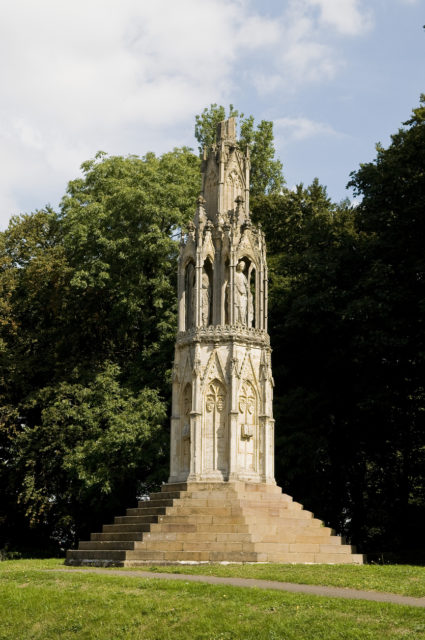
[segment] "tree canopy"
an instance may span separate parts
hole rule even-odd
[[[377,158],[352,174],[350,184],[363,199],[357,207],[331,204],[319,183],[271,198],[257,198],[254,210],[255,219],[261,222],[268,238],[270,281],[270,331],[274,352],[277,476],[287,492],[295,496],[355,542],[362,551],[398,552],[423,548],[425,514],[424,333],[425,288],[423,242],[425,238],[425,185],[424,174],[425,112],[423,98],[421,105],[393,138],[388,150],[377,145]]]
[[[13,219],[1,238],[1,280],[0,335],[2,388],[0,433],[1,531],[4,540],[12,538],[19,542],[20,529],[26,533],[30,522],[33,538],[46,535],[70,543],[73,537],[85,533],[101,518],[135,498],[149,482],[158,482],[167,463],[168,436],[165,429],[176,320],[175,268],[178,252],[176,234],[189,221],[200,188],[199,159],[185,147],[157,157],[152,152],[143,157],[110,157],[102,153],[82,165],[83,177],[70,182],[58,213],[48,209]]]
[[[166,478],[171,365],[176,326],[176,287],[177,235],[192,217],[200,187],[199,158],[185,147],[162,155],[111,157],[102,153],[83,164],[83,176],[70,182],[58,212],[48,208],[14,218],[0,238],[0,547],[13,542],[16,548],[71,544]],[[362,201],[354,208],[349,202],[333,203],[318,180],[294,190],[285,189],[280,162],[274,158],[272,123],[243,116],[230,105],[229,114],[239,118],[240,146],[251,146],[253,219],[266,231],[269,270],[269,313],[275,383],[276,475],[279,484],[365,552],[395,552],[400,560],[409,548],[424,553],[425,515],[425,350],[423,329],[425,306],[425,96],[387,148],[377,145],[377,158],[351,174],[350,184]],[[213,143],[217,123],[227,116],[223,107],[212,105],[196,118],[196,137],[201,147]]]
[[[215,142],[218,123],[227,118],[232,117],[239,119],[239,144],[244,152],[249,146],[251,165],[251,179],[250,188],[253,196],[280,193],[285,183],[282,171],[282,163],[275,156],[273,125],[272,121],[263,120],[255,127],[255,121],[253,116],[244,117],[244,113],[240,113],[230,104],[227,116],[225,108],[212,103],[209,108],[205,108],[201,115],[196,115],[195,134],[201,154],[205,147],[209,147]]]

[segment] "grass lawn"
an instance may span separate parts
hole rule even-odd
[[[425,639],[425,610],[413,607],[242,588],[160,580],[77,573],[72,570],[58,574],[44,570],[63,567],[62,560],[34,561],[23,560],[0,563],[0,640],[94,639],[111,640],[199,640],[330,640]],[[369,570],[376,570],[375,581],[382,575],[389,581],[384,590],[391,591],[390,584],[402,584],[402,573],[405,569],[407,579],[414,576],[423,582],[425,569],[409,567],[312,567],[294,567],[306,570],[301,579],[294,579],[295,573],[291,574],[294,582],[323,583],[317,571],[357,569],[366,570],[364,580],[370,580]],[[226,571],[225,575],[253,576],[252,571],[270,569],[264,565],[256,567],[249,566],[185,567],[180,570]],[[273,579],[287,579],[294,566],[277,566]],[[341,572],[339,585],[368,587],[359,574],[355,577],[356,583],[344,581]],[[271,578],[271,573],[255,573],[259,577]],[[314,580],[307,580],[309,570]]]
[[[311,565],[288,565],[283,564],[267,565],[246,565],[206,565],[150,567],[149,571],[158,572],[195,574],[231,577],[254,578],[304,584],[343,587],[365,590],[386,592],[415,597],[425,597],[425,567],[402,565]]]

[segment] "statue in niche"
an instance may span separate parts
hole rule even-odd
[[[194,326],[195,326],[195,294],[194,296],[195,288],[195,269],[193,263],[189,262],[186,269],[185,286],[186,314],[186,318],[185,329],[187,330]]]
[[[207,326],[210,324],[211,296],[212,291],[210,279],[207,273],[204,268],[202,279],[202,326]]]
[[[235,280],[235,290],[236,322],[245,326],[247,325],[247,315],[249,294],[247,277],[244,273],[245,264],[242,260],[236,265]]]

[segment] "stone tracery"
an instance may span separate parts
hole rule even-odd
[[[260,379],[260,369],[270,352],[270,344],[267,332],[267,273],[264,234],[251,223],[249,209],[249,156],[239,150],[235,136],[235,122],[231,119],[219,124],[216,145],[203,155],[203,189],[198,201],[193,223],[181,247],[179,286],[179,331],[176,343],[176,363],[191,354],[193,395],[189,466],[171,455],[170,481],[221,479],[227,480],[242,479],[273,483],[273,441],[272,392],[270,379],[256,390],[253,379]],[[248,349],[250,366],[245,372],[241,389],[238,368],[231,363],[246,362]],[[226,379],[222,379],[221,366],[210,364],[221,360]],[[179,396],[178,389],[183,382],[176,380],[174,397]],[[178,410],[173,409],[173,421],[181,420]],[[262,408],[261,425],[259,415],[260,403]],[[177,430],[172,427],[172,441]],[[177,451],[172,444],[171,451]]]

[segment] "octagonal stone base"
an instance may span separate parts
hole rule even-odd
[[[128,509],[125,516],[116,517],[113,524],[104,525],[102,532],[92,534],[90,541],[80,542],[78,550],[67,551],[66,564],[100,566],[140,566],[152,564],[210,563],[296,563],[363,564],[363,556],[355,553],[352,546],[344,544],[343,540],[288,495],[283,494],[280,488],[271,484],[238,482],[232,483],[198,482],[163,485],[161,492],[151,494],[150,500],[139,502],[138,507]]]

